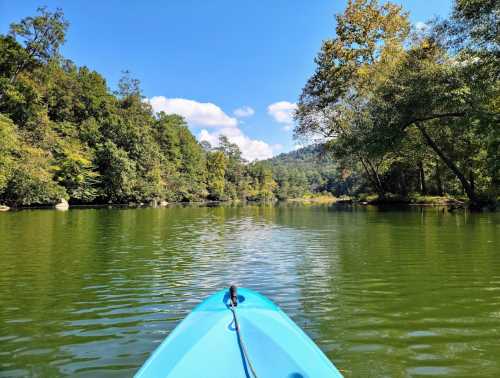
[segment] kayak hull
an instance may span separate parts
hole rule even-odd
[[[228,305],[230,299],[226,289],[212,295],[196,307],[172,332],[160,345],[136,374],[135,378],[158,378],[162,377],[177,378],[203,377],[212,378],[247,378],[252,377],[238,341],[233,315]],[[238,291],[239,304],[236,308],[241,337],[246,348],[251,363],[259,377],[307,378],[312,377],[343,377],[335,367],[314,343],[293,321],[270,300],[258,293],[241,287]]]

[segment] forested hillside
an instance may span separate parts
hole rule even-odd
[[[345,169],[335,161],[330,151],[320,144],[308,146],[288,153],[281,154],[273,158],[266,161],[273,171],[273,177],[277,184],[276,196],[280,199],[297,198],[310,194],[330,193],[336,196],[349,195],[353,195],[361,190],[362,180],[358,175]]]
[[[80,67],[60,55],[59,48],[65,41],[68,24],[61,10],[52,13],[41,7],[37,15],[12,24],[8,35],[0,35],[0,203],[17,206],[52,204],[66,198],[72,203],[120,203],[160,201],[186,201],[248,199],[252,200],[273,199],[276,186],[269,168],[261,164],[245,164],[238,147],[222,137],[218,148],[198,143],[181,117],[176,115],[154,114],[152,108],[144,102],[138,82],[125,73],[116,91],[111,91],[100,74],[86,67]]]

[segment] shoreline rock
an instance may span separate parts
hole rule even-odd
[[[0,205],[0,210],[1,212],[5,211],[9,211],[10,209],[10,207],[4,205]]]
[[[59,203],[55,205],[55,209],[59,210],[64,211],[69,209],[69,204],[66,199],[61,199]]]

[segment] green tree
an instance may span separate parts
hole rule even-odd
[[[316,59],[317,68],[315,73],[308,81],[300,97],[297,115],[299,124],[295,131],[298,136],[319,135],[330,140],[329,146],[336,152],[337,158],[354,155],[361,164],[367,177],[376,191],[383,197],[386,191],[382,177],[389,164],[383,145],[373,137],[373,124],[368,115],[370,111],[367,107],[366,98],[375,84],[383,81],[383,74],[389,66],[393,66],[402,53],[404,43],[410,31],[408,15],[400,6],[390,3],[380,5],[374,0],[350,0],[344,13],[336,16],[337,23],[336,37],[325,41]]]
[[[245,162],[242,156],[241,151],[237,144],[230,142],[228,138],[224,135],[219,136],[219,144],[217,150],[223,153],[227,160],[227,168],[225,171],[225,192],[227,197],[231,199],[236,199],[243,196],[245,191],[244,187],[247,185],[247,180],[245,180]]]
[[[439,24],[426,33],[410,36],[407,14],[399,6],[389,3],[380,6],[376,1],[350,1],[344,14],[337,16],[337,37],[325,42],[316,60],[317,70],[306,85],[300,99],[296,132],[299,136],[318,133],[327,138],[338,159],[359,162],[372,186],[382,197],[386,191],[395,190],[405,195],[411,189],[412,175],[418,168],[421,188],[425,178],[423,158],[429,155],[419,146],[419,154],[408,154],[408,147],[426,145],[454,175],[469,198],[472,207],[480,206],[482,196],[494,189],[495,174],[491,173],[491,162],[498,159],[498,77],[498,68],[491,69],[497,47],[495,40],[484,25],[499,17],[495,7],[485,1],[459,1],[454,8],[454,28]],[[467,44],[442,32],[458,29],[469,34]],[[471,14],[471,9],[480,10],[481,15]]]
[[[459,44],[465,41],[480,45],[480,49],[485,49],[491,52],[498,52],[498,48],[500,44],[499,22],[500,4],[494,0],[457,0],[454,5],[451,22],[454,22],[451,31],[454,36],[459,36]]]
[[[90,150],[84,148],[77,140],[65,139],[61,139],[56,148],[55,158],[56,156],[55,178],[58,183],[66,189],[70,199],[85,203],[93,202],[100,194],[99,190],[100,176],[93,164],[93,157]]]
[[[16,165],[16,161],[20,153],[20,145],[19,138],[17,134],[15,126],[10,119],[0,114],[0,195],[3,193],[14,173]]]
[[[18,74],[25,69],[32,59],[34,59],[42,63],[46,63],[56,55],[60,46],[65,42],[65,36],[69,24],[64,18],[63,12],[59,9],[54,12],[49,12],[46,7],[41,7],[37,10],[39,14],[34,17],[26,17],[18,23],[12,23],[10,26],[10,33],[15,39],[20,38],[25,47],[26,55],[16,63],[16,67],[10,79],[11,83],[15,81]]]
[[[136,164],[128,155],[126,151],[118,147],[113,141],[108,140],[101,146],[97,149],[97,161],[102,180],[104,198],[111,202],[122,203],[135,200],[135,189],[137,181],[137,173]]]
[[[254,200],[270,201],[276,198],[274,193],[277,187],[277,185],[273,178],[273,174],[271,169],[268,163],[260,162],[256,162],[251,165],[248,172],[252,180],[252,189],[247,199]]]
[[[385,83],[376,89],[373,103],[373,114],[377,114],[377,132],[379,136],[396,140],[409,137],[411,127],[415,127],[420,131],[423,141],[434,151],[460,182],[473,207],[480,206],[481,200],[481,193],[485,193],[492,180],[485,177],[488,136],[495,133],[496,125],[495,119],[497,111],[491,106],[498,90],[498,82],[484,82],[479,86],[475,83],[479,73],[472,67],[473,63],[456,55],[450,56],[445,49],[432,39],[424,39],[410,49],[398,67],[388,75]]]
[[[183,125],[179,130],[179,138],[182,156],[180,170],[179,170],[182,175],[182,183],[181,188],[183,200],[192,201],[198,201],[204,199],[207,195],[206,184],[206,165],[204,153],[200,145],[187,127]]]
[[[209,199],[216,200],[223,200],[226,198],[225,193],[225,177],[228,160],[225,155],[222,151],[216,151],[208,154],[207,157],[207,187],[209,195]]]
[[[13,205],[30,205],[51,204],[59,202],[60,198],[69,199],[66,190],[55,182],[54,177],[56,170],[52,163],[52,158],[50,154],[39,148],[22,145],[17,163],[14,168],[12,176],[3,194],[6,203]]]

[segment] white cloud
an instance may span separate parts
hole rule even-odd
[[[416,30],[420,32],[424,32],[428,29],[428,25],[425,22],[419,21],[415,23],[415,26]]]
[[[168,114],[177,114],[183,116],[187,122],[192,127],[198,127],[202,128],[197,137],[199,141],[207,141],[213,146],[217,146],[220,134],[228,137],[229,141],[238,145],[242,153],[243,158],[249,161],[265,159],[274,156],[276,151],[282,149],[282,145],[271,145],[261,140],[252,139],[244,133],[238,126],[242,122],[236,118],[228,116],[220,107],[212,103],[201,103],[193,100],[180,98],[167,98],[163,96],[156,96],[146,100],[153,108],[155,112],[163,111]],[[247,117],[254,114],[254,110],[247,106],[235,109],[234,114],[239,117]],[[212,128],[213,131],[209,131],[205,128]]]
[[[168,114],[177,114],[183,116],[190,125],[208,127],[233,127],[237,126],[238,122],[236,118],[228,116],[220,107],[212,103],[203,103],[192,100],[180,98],[167,98],[163,96],[155,96],[148,100],[149,103],[155,112],[163,111]]]
[[[255,114],[255,110],[252,108],[248,106],[242,106],[242,107],[235,109],[233,113],[236,117],[241,118],[245,117],[249,117]]]
[[[298,105],[287,101],[280,101],[269,105],[267,109],[269,115],[277,122],[286,125],[282,128],[286,131],[290,131],[293,127],[294,120],[293,117]]]
[[[229,141],[238,145],[242,153],[242,157],[247,160],[250,161],[266,159],[270,158],[276,154],[274,153],[284,147],[280,145],[271,145],[261,140],[252,139],[247,136],[237,127],[230,127],[228,128],[223,128],[212,133],[205,129],[202,129],[198,136],[199,141],[207,141],[214,147],[218,145],[218,140],[220,135],[225,135],[229,140]]]

